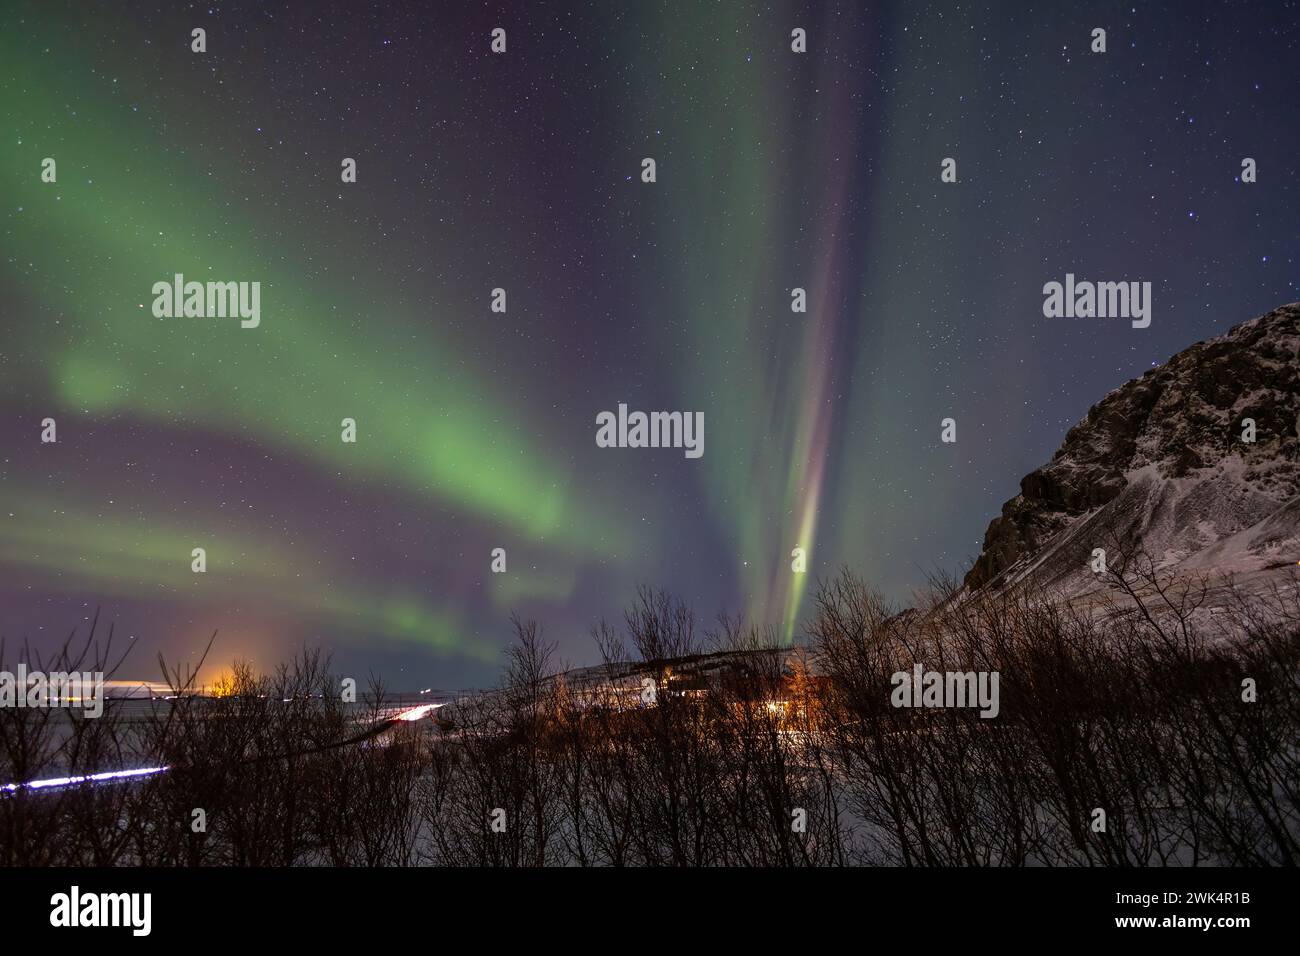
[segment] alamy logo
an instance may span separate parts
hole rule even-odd
[[[628,412],[626,403],[619,403],[618,412],[602,411],[596,417],[597,426],[596,443],[600,448],[684,448],[686,458],[700,458],[704,452],[704,417],[702,412]]]
[[[217,318],[240,317],[242,328],[256,328],[260,323],[260,282],[185,281],[183,275],[178,273],[171,284],[164,280],[154,283],[152,291],[155,298],[152,309],[155,318]]]
[[[55,672],[29,671],[24,663],[19,663],[16,672],[0,671],[0,707],[43,709],[64,707],[85,709],[87,717],[96,718],[102,716],[104,700],[103,691],[104,676],[102,672]]]
[[[1151,282],[1106,282],[1076,281],[1073,273],[1067,273],[1065,284],[1051,280],[1043,286],[1044,301],[1043,316],[1050,318],[1131,318],[1133,328],[1147,328],[1151,321]]]
[[[130,927],[136,937],[149,936],[151,931],[151,893],[81,893],[78,886],[73,885],[68,893],[57,893],[51,897],[50,925],[54,927]]]
[[[890,679],[894,687],[890,699],[893,707],[926,708],[980,708],[980,718],[995,718],[999,712],[999,671],[942,672],[925,671],[919,662],[912,670],[895,672]]]

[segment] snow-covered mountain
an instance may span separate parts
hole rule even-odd
[[[1073,598],[1103,587],[1089,565],[1095,548],[1106,548],[1109,564],[1144,551],[1162,573],[1230,574],[1252,586],[1292,582],[1300,555],[1300,305],[1295,302],[1239,325],[1222,336],[1190,346],[1162,365],[1110,392],[1072,429],[1050,462],[1021,479],[1021,493],[1007,502],[987,530],[983,550],[964,582],[968,591],[1024,586]],[[1246,441],[1247,419],[1254,420],[1254,442]]]

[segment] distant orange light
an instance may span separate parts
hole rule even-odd
[[[409,722],[418,721],[442,705],[440,704],[430,704],[417,706],[401,712],[394,716],[394,720]]]

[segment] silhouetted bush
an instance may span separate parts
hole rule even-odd
[[[130,766],[167,766],[167,772],[123,783],[0,792],[0,861],[7,865],[744,865],[1294,865],[1300,858],[1300,601],[1294,588],[1247,594],[1202,580],[1165,580],[1140,555],[1112,572],[1110,598],[1080,607],[1021,593],[966,594],[943,582],[901,614],[849,572],[819,586],[804,645],[792,649],[735,619],[700,630],[690,609],[664,593],[642,589],[619,627],[602,622],[592,631],[602,665],[566,671],[535,621],[519,621],[500,687],[463,696],[426,721],[390,721],[394,706],[375,681],[358,705],[344,704],[327,661],[306,651],[269,676],[238,663],[219,697],[193,695],[193,673],[163,668],[175,700],[110,705],[98,721],[68,710],[0,709],[0,780],[19,781]],[[891,707],[892,676],[918,664],[935,671],[998,672],[999,714],[983,719],[977,709]],[[97,645],[93,628],[83,647],[70,639],[46,670],[113,670],[112,641]]]

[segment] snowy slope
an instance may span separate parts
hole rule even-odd
[[[964,581],[968,591],[1022,586],[1075,597],[1102,587],[1089,565],[1094,548],[1106,548],[1109,566],[1144,553],[1162,572],[1244,576],[1255,583],[1292,582],[1300,553],[1300,305],[1295,302],[1237,326],[1224,335],[1189,347],[1161,366],[1107,394],[1070,432],[1050,462],[1021,480],[1021,493],[1006,503],[988,528],[982,553]],[[1244,419],[1255,420],[1255,442],[1242,441]]]

